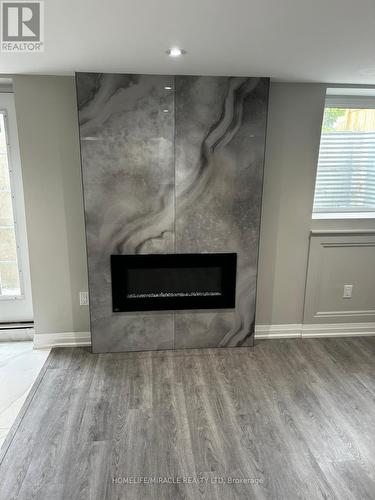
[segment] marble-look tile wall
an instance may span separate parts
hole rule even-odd
[[[93,352],[104,352],[243,345],[251,341],[254,327],[256,282],[264,154],[269,80],[260,78],[100,74],[78,73],[76,77],[79,115],[89,277],[91,326]],[[180,312],[112,313],[110,274],[110,254],[169,253],[175,252],[238,252],[236,310]]]

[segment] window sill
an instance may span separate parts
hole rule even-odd
[[[320,220],[324,219],[329,220],[333,219],[337,220],[344,219],[375,219],[375,212],[341,212],[339,213],[312,213],[312,219],[314,220],[318,219]]]

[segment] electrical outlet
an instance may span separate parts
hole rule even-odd
[[[344,285],[343,294],[343,298],[352,298],[353,286],[352,284],[346,284]]]
[[[80,304],[81,306],[85,306],[89,305],[89,297],[88,292],[84,291],[81,291],[79,294]]]

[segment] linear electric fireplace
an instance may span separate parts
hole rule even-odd
[[[137,311],[231,308],[235,308],[236,273],[237,253],[206,253],[198,254],[111,255],[112,294],[113,312]]]

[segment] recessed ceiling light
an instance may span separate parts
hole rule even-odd
[[[168,86],[164,86],[164,89],[167,90],[172,90],[172,87],[167,85]]]
[[[164,113],[168,113],[170,111],[167,109],[163,109],[163,110]]]
[[[180,48],[176,47],[173,47],[169,49],[165,52],[171,57],[178,57],[186,53],[186,51]]]

